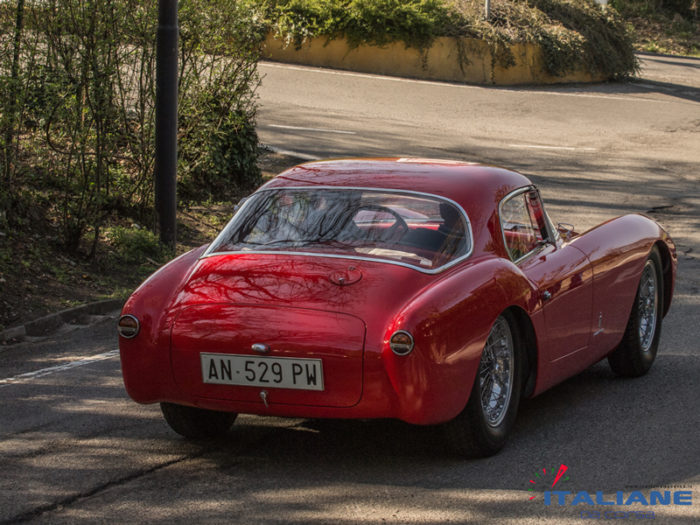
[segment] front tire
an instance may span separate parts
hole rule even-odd
[[[237,416],[237,413],[215,411],[170,403],[161,403],[160,406],[164,417],[169,426],[177,433],[187,438],[196,439],[219,437],[227,433],[233,424]]]
[[[495,454],[503,447],[515,421],[520,398],[523,367],[523,351],[517,323],[509,312],[505,312],[496,319],[487,339],[481,358],[477,375],[465,409],[454,419],[445,425],[448,442],[454,451],[463,456],[470,457],[486,457]]]
[[[645,263],[640,280],[634,302],[622,341],[618,347],[608,356],[609,365],[615,374],[625,377],[638,377],[646,374],[651,367],[656,357],[661,332],[662,318],[663,278],[661,272],[661,261],[658,249],[654,247]]]

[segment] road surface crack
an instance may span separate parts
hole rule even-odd
[[[18,523],[26,522],[39,517],[47,513],[62,509],[84,499],[89,498],[110,488],[122,485],[182,462],[201,457],[210,451],[204,450],[198,453],[184,456],[153,466],[147,469],[143,469],[110,481],[98,485],[87,491],[81,492],[64,498],[52,503],[43,505],[36,508],[19,514],[4,520],[0,521],[0,525],[8,525]]]

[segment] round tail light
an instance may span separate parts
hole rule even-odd
[[[396,355],[403,356],[407,355],[414,349],[414,341],[412,336],[409,332],[402,330],[394,332],[390,339],[390,348]]]
[[[120,336],[129,339],[136,337],[138,335],[140,327],[140,323],[136,317],[132,315],[124,315],[119,318],[118,325],[117,329]]]

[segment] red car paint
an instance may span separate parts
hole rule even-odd
[[[140,333],[133,339],[120,338],[122,370],[127,391],[139,403],[169,402],[218,410],[265,415],[341,418],[396,418],[416,424],[435,424],[453,419],[466,405],[490,328],[503,310],[513,310],[527,339],[529,367],[525,395],[535,395],[577,373],[606,356],[619,344],[629,316],[644,262],[654,246],[659,248],[664,265],[663,314],[669,310],[675,277],[676,255],[672,240],[658,224],[642,215],[626,215],[565,239],[550,231],[552,239],[521,260],[512,261],[504,244],[519,232],[502,232],[499,203],[516,191],[533,189],[530,181],[520,174],[503,169],[456,162],[402,159],[360,159],[311,163],[287,170],[260,188],[341,187],[420,192],[453,200],[467,213],[472,234],[471,253],[457,263],[432,273],[408,266],[379,261],[294,253],[211,253],[202,258],[207,246],[191,251],[166,265],[135,290],[122,311],[140,320]],[[204,384],[199,353],[208,352],[254,356],[253,343],[266,343],[272,356],[322,359],[324,374],[324,391],[265,388],[265,397],[259,387]],[[398,356],[389,347],[389,338],[398,329],[412,333],[416,348],[407,356]],[[537,221],[547,217],[537,195],[530,193]]]

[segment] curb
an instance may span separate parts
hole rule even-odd
[[[600,82],[606,80],[606,76],[593,74],[584,70],[578,70],[559,76],[554,76],[546,72],[544,55],[541,46],[529,43],[514,43],[509,45],[515,63],[509,67],[500,66],[489,45],[484,41],[466,37],[437,37],[430,48],[423,50],[407,47],[403,42],[394,42],[381,46],[361,45],[353,47],[343,38],[329,39],[325,37],[308,38],[299,48],[269,33],[264,44],[263,58],[274,61],[400,77],[485,85],[504,85],[579,83]]]
[[[95,315],[104,315],[122,307],[124,300],[118,299],[109,299],[75,307],[45,316],[26,323],[23,325],[7,329],[0,332],[0,344],[8,344],[20,342],[27,337],[38,337],[45,336],[56,331],[65,324],[75,322],[86,316]]]

